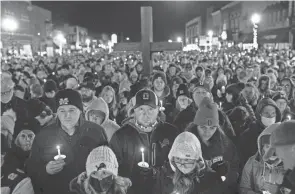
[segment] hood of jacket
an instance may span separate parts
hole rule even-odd
[[[257,105],[255,115],[258,121],[261,123],[261,115],[263,108],[269,105],[275,107],[276,111],[276,122],[280,122],[281,120],[281,114],[279,109],[276,104],[272,99],[268,98],[264,98],[262,99],[261,99]]]
[[[164,88],[162,95],[160,97],[158,96],[159,99],[163,99],[162,100],[170,95],[170,89],[168,85],[167,84]],[[154,87],[153,86],[152,90],[155,91]]]
[[[263,157],[262,154],[262,147],[263,149],[261,139],[264,136],[270,136],[271,134],[277,127],[278,125],[279,127],[280,123],[276,123],[274,124],[273,124],[270,126],[264,129],[260,135],[258,136],[257,141],[258,148],[258,152],[261,157]]]
[[[85,114],[86,121],[87,120],[89,120],[89,116],[88,113],[93,110],[95,110],[103,112],[105,115],[105,117],[101,124],[102,125],[103,125],[108,121],[109,115],[109,109],[107,104],[102,97],[100,97],[96,99],[92,102],[92,104],[88,109]]]

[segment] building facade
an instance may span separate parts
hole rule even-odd
[[[185,29],[185,33],[186,39],[185,37],[186,43],[186,45],[191,44],[198,44],[199,40],[200,35],[201,37],[202,29],[202,24],[201,17],[199,16],[195,18],[186,23]]]
[[[71,26],[67,24],[65,24],[64,27],[63,31],[64,31],[66,35],[67,43],[71,45],[76,45],[82,46],[86,44],[87,43],[85,43],[88,36],[88,31],[87,29],[80,26]]]
[[[1,31],[1,42],[4,49],[12,49],[20,50],[24,47],[30,47],[32,51],[38,51],[43,43],[46,42],[46,38],[49,34],[50,28],[47,27],[51,25],[51,12],[45,9],[33,5],[28,1],[1,1],[1,18],[2,22]],[[17,28],[13,31],[9,31],[3,22],[3,21],[7,19],[12,20],[17,24]]]

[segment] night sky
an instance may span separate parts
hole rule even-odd
[[[140,6],[152,6],[153,10],[153,23],[154,41],[166,41],[169,39],[174,39],[178,36],[184,36],[185,23],[191,19],[199,15],[205,15],[206,8],[213,5],[219,7],[223,6],[227,2],[197,1],[148,1],[150,2],[142,1],[88,1],[71,1],[55,1],[51,2],[41,1],[39,2],[33,1],[34,4],[49,10],[52,11],[53,24],[62,25],[67,22],[71,25],[78,25],[87,28],[91,34],[94,33],[114,33],[119,34],[123,33],[124,37],[130,37],[131,41],[140,41]]]

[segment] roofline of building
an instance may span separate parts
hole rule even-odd
[[[194,23],[194,22],[199,20],[200,22],[201,20],[201,16],[198,16],[192,19],[187,22],[186,21],[186,26],[188,26]]]
[[[222,11],[220,10],[218,10],[213,12],[212,11],[211,15],[216,15],[220,12]]]
[[[239,3],[243,2],[241,1],[236,1],[238,0],[232,2],[228,4],[227,4],[220,9],[221,10],[225,10],[223,9],[229,8],[238,4]]]

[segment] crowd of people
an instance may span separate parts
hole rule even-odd
[[[53,57],[37,56],[27,59],[10,56],[1,58],[1,193],[8,194],[181,194],[295,194],[295,52],[291,50],[275,50],[261,49],[249,51],[223,49],[216,51],[163,52],[154,54],[152,59],[153,67],[152,75],[148,76],[144,74],[141,53],[137,52],[89,53],[76,53]]]

